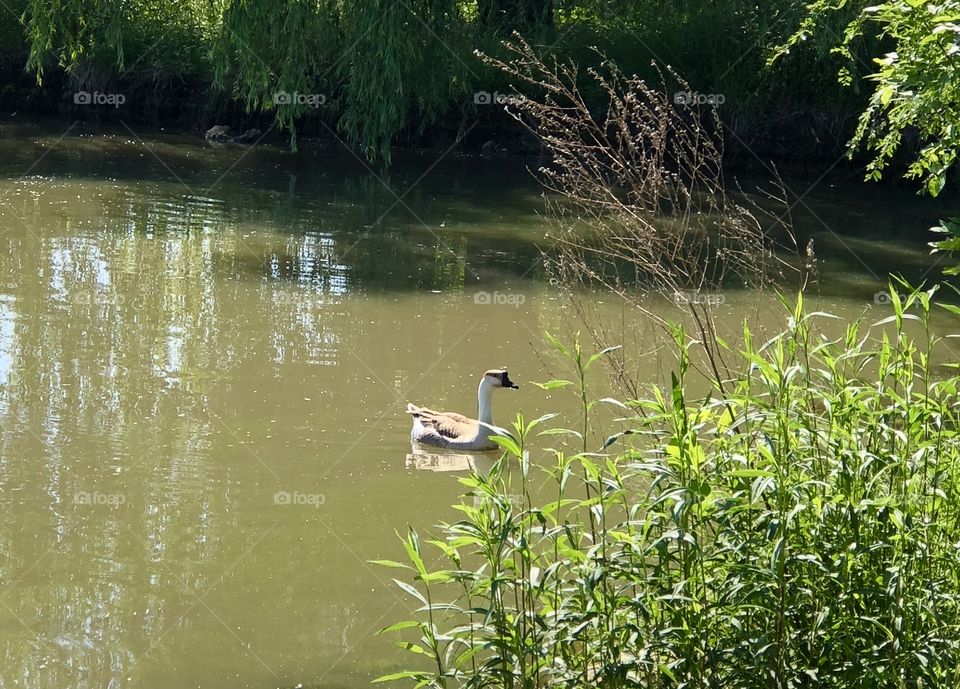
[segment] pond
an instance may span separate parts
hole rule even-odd
[[[494,409],[501,424],[522,409],[528,417],[574,408],[564,396],[530,385],[553,375],[543,331],[564,332],[563,302],[546,284],[539,254],[546,241],[540,190],[518,159],[488,160],[430,153],[402,153],[387,177],[377,176],[347,150],[307,145],[297,155],[277,148],[212,147],[164,132],[90,131],[67,125],[0,125],[0,509],[4,515],[0,541],[0,686],[36,689],[107,687],[226,689],[307,686],[365,688],[376,675],[397,669],[402,653],[373,632],[404,617],[411,605],[370,560],[403,556],[395,533],[452,519],[459,486],[450,466],[411,458],[406,401],[474,413],[476,380],[484,369],[506,365],[522,389],[498,392]],[[816,305],[850,319],[871,313],[887,272],[936,278],[925,231],[945,211],[904,191],[865,187],[855,179],[787,181],[802,201],[792,209],[799,232],[814,237],[822,270]],[[756,294],[729,292],[722,318],[733,326],[758,303]],[[764,295],[764,318],[782,325],[783,313]]]

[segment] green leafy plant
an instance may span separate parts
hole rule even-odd
[[[815,0],[806,4],[808,14],[787,42],[776,51],[774,59],[781,57],[813,35],[821,35],[827,17],[854,12],[854,17],[841,33],[828,33],[828,39],[837,41],[834,51],[853,63],[856,43],[867,37],[879,37],[891,50],[872,59],[877,70],[868,76],[875,86],[850,144],[851,153],[863,145],[874,155],[867,167],[867,179],[878,180],[902,145],[906,134],[917,132],[922,145],[906,172],[906,177],[920,180],[925,190],[933,196],[939,194],[947,183],[947,175],[956,160],[960,140],[960,2],[954,0],[932,3],[921,0],[892,0],[875,4],[849,0]],[[853,84],[851,69],[845,66],[840,73],[841,82]]]
[[[930,243],[935,251],[956,255],[960,250],[960,218],[950,218],[945,220],[941,220],[939,225],[930,229],[934,232],[947,235],[946,238]],[[956,275],[960,274],[960,265],[955,265],[944,268],[944,273],[948,275]]]
[[[489,473],[461,479],[467,490],[458,521],[441,525],[438,537],[422,542],[414,529],[403,539],[409,563],[386,562],[408,574],[396,583],[419,605],[412,618],[384,631],[419,638],[400,642],[424,663],[379,680],[411,680],[419,687],[833,687],[847,689],[956,686],[960,677],[960,437],[960,402],[955,368],[935,363],[945,342],[929,328],[935,290],[890,291],[891,315],[870,327],[856,323],[840,327],[829,314],[806,312],[801,298],[787,310],[785,331],[759,345],[745,328],[738,375],[725,385],[726,394],[690,399],[689,343],[681,329],[674,332],[678,362],[669,384],[636,401],[591,400],[585,379],[590,365],[578,346],[553,345],[572,362],[575,376],[544,385],[572,390],[585,402],[578,429],[546,428],[548,419],[516,420],[511,436],[500,439],[504,454]],[[617,410],[616,431],[597,433],[601,406]],[[548,441],[562,445],[550,450],[538,446]]]

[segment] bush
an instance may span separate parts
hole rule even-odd
[[[513,436],[500,439],[504,455],[488,475],[470,475],[460,521],[445,525],[428,550],[413,529],[403,540],[410,564],[380,563],[409,570],[410,581],[396,582],[421,604],[414,618],[384,631],[419,630],[419,641],[400,643],[430,664],[380,679],[412,679],[418,686],[517,687],[565,686],[720,687],[960,687],[960,546],[958,378],[930,362],[945,342],[929,329],[934,290],[891,295],[893,315],[870,328],[853,323],[835,340],[826,336],[830,316],[805,312],[801,299],[790,312],[786,331],[759,347],[745,327],[740,375],[725,384],[726,396],[689,399],[688,345],[681,329],[676,332],[678,367],[666,392],[628,403],[587,400],[586,373],[599,358],[556,344],[578,372],[574,381],[552,381],[545,386],[575,389],[582,403],[581,430],[543,429],[547,419],[515,422]],[[622,428],[589,453],[588,421],[598,414],[600,404],[620,410]],[[578,444],[579,450],[554,450],[548,467],[532,462],[530,444],[549,438]],[[432,548],[447,562],[440,570],[427,567]],[[549,476],[546,493],[535,486],[538,471]]]

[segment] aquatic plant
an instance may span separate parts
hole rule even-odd
[[[785,311],[787,326],[779,335],[759,345],[746,329],[736,375],[727,382],[725,393],[690,399],[689,341],[680,327],[675,332],[677,365],[669,384],[640,400],[588,399],[586,379],[602,354],[587,357],[579,346],[554,345],[572,364],[575,376],[546,383],[547,388],[573,390],[583,402],[579,429],[545,428],[550,419],[517,420],[493,471],[461,480],[467,488],[457,521],[441,525],[438,537],[424,540],[414,528],[402,539],[408,562],[380,562],[405,572],[396,582],[418,606],[412,617],[383,631],[419,637],[399,642],[424,662],[379,680],[411,680],[419,687],[736,687],[744,689],[816,686],[848,689],[957,686],[960,679],[960,422],[959,377],[934,363],[948,343],[929,328],[935,290],[890,290],[892,315],[871,326],[853,322],[828,335],[836,324],[827,314],[805,312],[802,298]],[[587,434],[602,406],[618,410],[617,431]]]

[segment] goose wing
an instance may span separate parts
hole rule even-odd
[[[478,429],[478,422],[463,415],[452,412],[440,412],[409,404],[406,412],[419,419],[422,425],[435,431],[446,438],[456,439],[475,436]]]

